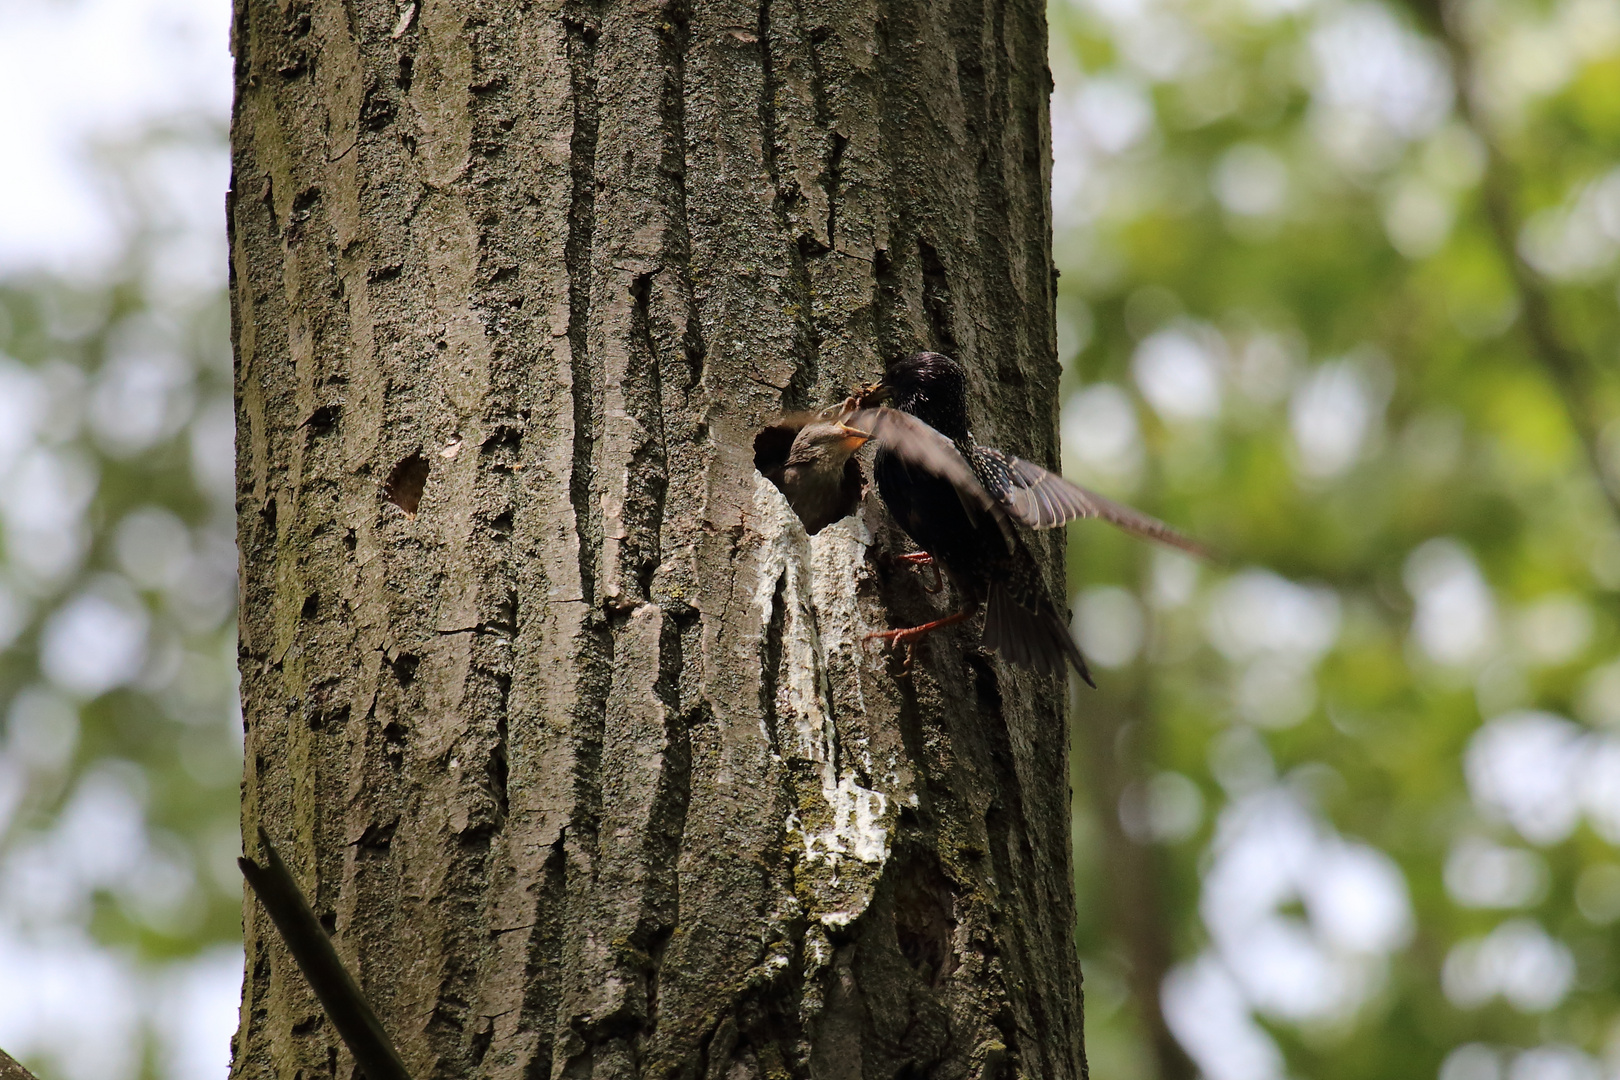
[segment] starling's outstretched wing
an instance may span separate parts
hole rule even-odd
[[[1213,557],[1207,548],[1154,518],[1083,488],[1035,464],[990,447],[978,447],[972,463],[979,480],[1007,509],[1016,520],[1034,529],[1047,529],[1083,518],[1099,518],[1136,535],[1172,546],[1204,558]]]
[[[994,519],[1010,546],[1013,542],[1013,532],[1007,509],[984,485],[954,444],[945,436],[925,422],[908,414],[889,407],[857,408],[843,416],[842,422],[867,433],[907,465],[941,477],[951,483],[971,519],[986,515]]]

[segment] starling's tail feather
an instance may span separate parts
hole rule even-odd
[[[985,646],[994,650],[1008,662],[1047,674],[1061,674],[1066,660],[1071,663],[1085,682],[1095,688],[1084,659],[1062,619],[1047,605],[1040,611],[1032,611],[1016,603],[1005,586],[998,583],[990,587],[982,641]]]

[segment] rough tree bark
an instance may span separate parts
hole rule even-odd
[[[242,690],[248,736],[243,821],[274,836],[419,1077],[1083,1077],[1061,688],[976,651],[971,630],[924,647],[910,676],[861,635],[941,613],[875,505],[809,539],[752,462],[754,434],[775,411],[833,401],[901,351],[933,346],[970,365],[981,437],[1038,460],[1053,460],[1056,393],[1043,0],[641,0],[599,3],[528,0],[236,0],[231,254],[239,403]],[[235,1077],[350,1075],[351,1067],[261,911],[250,906]]]

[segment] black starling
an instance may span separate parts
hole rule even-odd
[[[1080,652],[1052,600],[1036,560],[1008,520],[1034,528],[1049,528],[1084,517],[1099,517],[1136,534],[1203,555],[1206,550],[1159,521],[1079,487],[1031,463],[975,442],[968,425],[965,372],[952,358],[926,351],[890,364],[884,383],[899,411],[923,422],[948,440],[970,468],[978,491],[965,491],[960,479],[919,464],[914,455],[897,453],[893,442],[881,436],[873,471],[882,497],[899,526],[941,567],[968,604],[963,612],[920,626],[876,635],[892,642],[912,643],[932,630],[970,618],[982,604],[987,609],[982,641],[1008,661],[1043,673],[1059,673],[1066,658],[1088,684],[1095,686]],[[988,513],[974,512],[987,501],[994,509]]]

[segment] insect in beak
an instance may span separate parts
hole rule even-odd
[[[881,382],[862,384],[851,397],[860,407],[871,407],[890,403],[893,397],[892,389]]]

